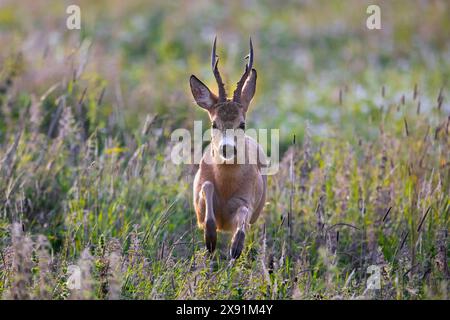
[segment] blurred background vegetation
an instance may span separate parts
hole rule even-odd
[[[92,271],[93,284],[77,297],[174,298],[300,298],[367,297],[365,267],[384,256],[387,288],[378,298],[447,298],[447,250],[449,171],[448,117],[450,110],[448,99],[450,72],[450,3],[444,0],[376,1],[381,9],[381,30],[366,29],[367,7],[375,1],[287,1],[145,1],[141,0],[59,1],[22,1],[0,0],[0,121],[2,282],[0,288],[3,298],[66,298],[70,295],[64,285],[68,264],[78,261]],[[192,129],[194,120],[202,119],[207,128],[207,115],[194,104],[187,79],[194,73],[215,92],[216,86],[210,67],[210,49],[217,34],[221,70],[229,93],[242,73],[250,35],[255,48],[255,67],[258,72],[257,92],[249,112],[249,128],[279,128],[283,161],[280,174],[269,179],[269,197],[264,220],[259,221],[248,241],[249,249],[232,272],[221,259],[213,274],[216,281],[210,284],[203,256],[201,234],[195,230],[191,200],[191,168],[171,165],[167,159],[171,130],[181,127]],[[81,7],[81,30],[66,29],[66,7],[72,3]],[[8,263],[8,252],[29,261],[30,274],[16,270],[14,262]],[[111,253],[118,251],[122,281],[110,275]],[[358,228],[344,228],[341,233],[321,233],[325,225],[334,230],[335,223],[350,223]],[[381,217],[393,215],[397,215],[389,232],[379,231]],[[295,222],[289,232],[283,224],[288,212]],[[443,270],[429,267],[437,256]],[[420,232],[419,221],[428,223],[428,233]],[[47,251],[55,252],[55,257],[45,259]],[[38,283],[47,283],[47,290],[39,289]],[[21,228],[10,227],[12,222],[22,224]],[[422,281],[431,274],[431,283]],[[41,264],[47,260],[50,270]]]
[[[188,84],[189,75],[195,73],[212,88],[216,88],[210,68],[209,57],[213,38],[217,34],[222,71],[228,88],[232,88],[241,74],[248,49],[248,39],[251,35],[255,43],[256,65],[259,73],[257,94],[251,110],[250,122],[260,128],[280,128],[284,146],[291,141],[293,135],[303,136],[306,121],[310,121],[313,135],[330,136],[338,131],[350,136],[376,137],[376,130],[365,124],[373,120],[373,110],[387,103],[380,100],[382,86],[386,87],[388,103],[397,103],[403,94],[411,96],[414,85],[418,85],[423,95],[422,110],[431,109],[441,87],[446,86],[450,75],[449,60],[450,7],[446,1],[381,1],[382,30],[368,30],[365,25],[368,15],[365,10],[371,1],[139,1],[74,1],[34,1],[19,3],[4,0],[1,9],[0,22],[2,47],[1,58],[5,65],[19,64],[20,79],[29,94],[42,95],[49,87],[64,78],[67,83],[76,74],[80,87],[87,88],[88,97],[95,99],[105,90],[102,107],[89,112],[93,129],[97,126],[130,130],[142,124],[142,114],[153,113],[172,127],[192,126],[192,119],[207,118],[193,103]],[[66,7],[73,3],[80,5],[82,17],[82,31],[66,30]],[[343,90],[344,107],[339,104],[339,90]],[[24,92],[23,103],[28,103]],[[379,100],[367,98],[375,95]],[[9,70],[4,69],[3,79]]]

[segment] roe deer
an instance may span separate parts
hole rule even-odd
[[[261,170],[266,164],[266,157],[260,145],[252,138],[244,134],[246,115],[249,105],[255,93],[257,74],[253,67],[253,46],[250,38],[250,51],[245,71],[238,83],[231,100],[227,98],[224,85],[218,67],[218,58],[216,54],[216,38],[212,50],[212,68],[218,87],[218,96],[213,93],[194,74],[190,78],[190,85],[193,96],[197,104],[208,112],[212,125],[212,137],[208,152],[204,153],[194,180],[193,189],[194,205],[197,217],[198,226],[204,230],[204,238],[207,249],[212,254],[216,248],[217,231],[233,232],[230,252],[232,259],[238,258],[243,250],[245,237],[249,224],[253,224],[259,216],[265,203],[267,180],[267,176],[262,174]],[[231,139],[228,134],[230,131],[235,132],[239,131],[243,140],[243,146],[236,143],[236,139]],[[249,162],[250,150],[256,150],[258,155],[257,161]],[[245,161],[235,161],[238,154],[244,155]]]

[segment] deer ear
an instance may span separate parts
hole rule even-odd
[[[243,87],[241,94],[241,103],[245,111],[247,111],[250,103],[255,93],[256,89],[256,85],[257,73],[255,69],[252,69],[250,76],[247,79]]]
[[[190,83],[191,91],[196,102],[199,106],[203,108],[208,110],[212,108],[217,102],[218,100],[217,96],[212,93],[205,84],[198,79],[198,78],[193,75],[191,75],[190,79]]]

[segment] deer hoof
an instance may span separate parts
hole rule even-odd
[[[237,230],[233,237],[230,252],[232,259],[237,259],[241,255],[244,245],[245,237],[245,233],[241,230]]]
[[[207,220],[205,225],[204,238],[207,250],[211,253],[213,253],[215,249],[216,245],[217,237],[216,225],[214,221],[212,220]]]

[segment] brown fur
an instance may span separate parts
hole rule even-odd
[[[233,232],[237,229],[237,218],[235,214],[237,209],[241,206],[246,206],[250,212],[248,219],[248,223],[254,223],[260,214],[265,202],[265,198],[267,181],[267,177],[260,174],[260,169],[263,164],[263,160],[259,165],[243,164],[209,164],[205,163],[205,157],[212,157],[212,154],[205,154],[200,164],[199,169],[195,175],[193,192],[194,198],[194,206],[196,211],[198,224],[200,228],[204,229],[206,210],[206,201],[201,194],[202,187],[205,182],[211,182],[214,188],[213,201],[213,207],[217,230]],[[246,143],[251,144],[256,143],[253,139],[246,137]]]
[[[240,255],[244,245],[245,234],[249,225],[255,222],[263,209],[265,201],[267,184],[267,177],[261,174],[261,167],[266,165],[266,158],[258,159],[258,164],[238,164],[228,160],[224,163],[213,163],[213,160],[219,160],[218,140],[222,137],[214,132],[210,146],[210,152],[205,152],[194,180],[193,191],[193,200],[199,227],[204,230],[205,244],[210,252],[214,251],[216,243],[216,231],[225,231],[234,233],[231,248],[231,257],[236,259]],[[256,71],[252,68],[250,73],[246,71],[243,77],[248,76],[242,88],[241,95],[238,99],[220,101],[203,83],[192,75],[190,81],[192,93],[198,105],[208,111],[211,121],[219,132],[223,133],[228,129],[238,129],[245,123],[247,108],[255,92],[256,82]],[[245,135],[245,158],[249,159],[249,150],[260,150],[260,146],[251,138]],[[217,81],[220,89],[222,85],[218,70],[214,69]]]

